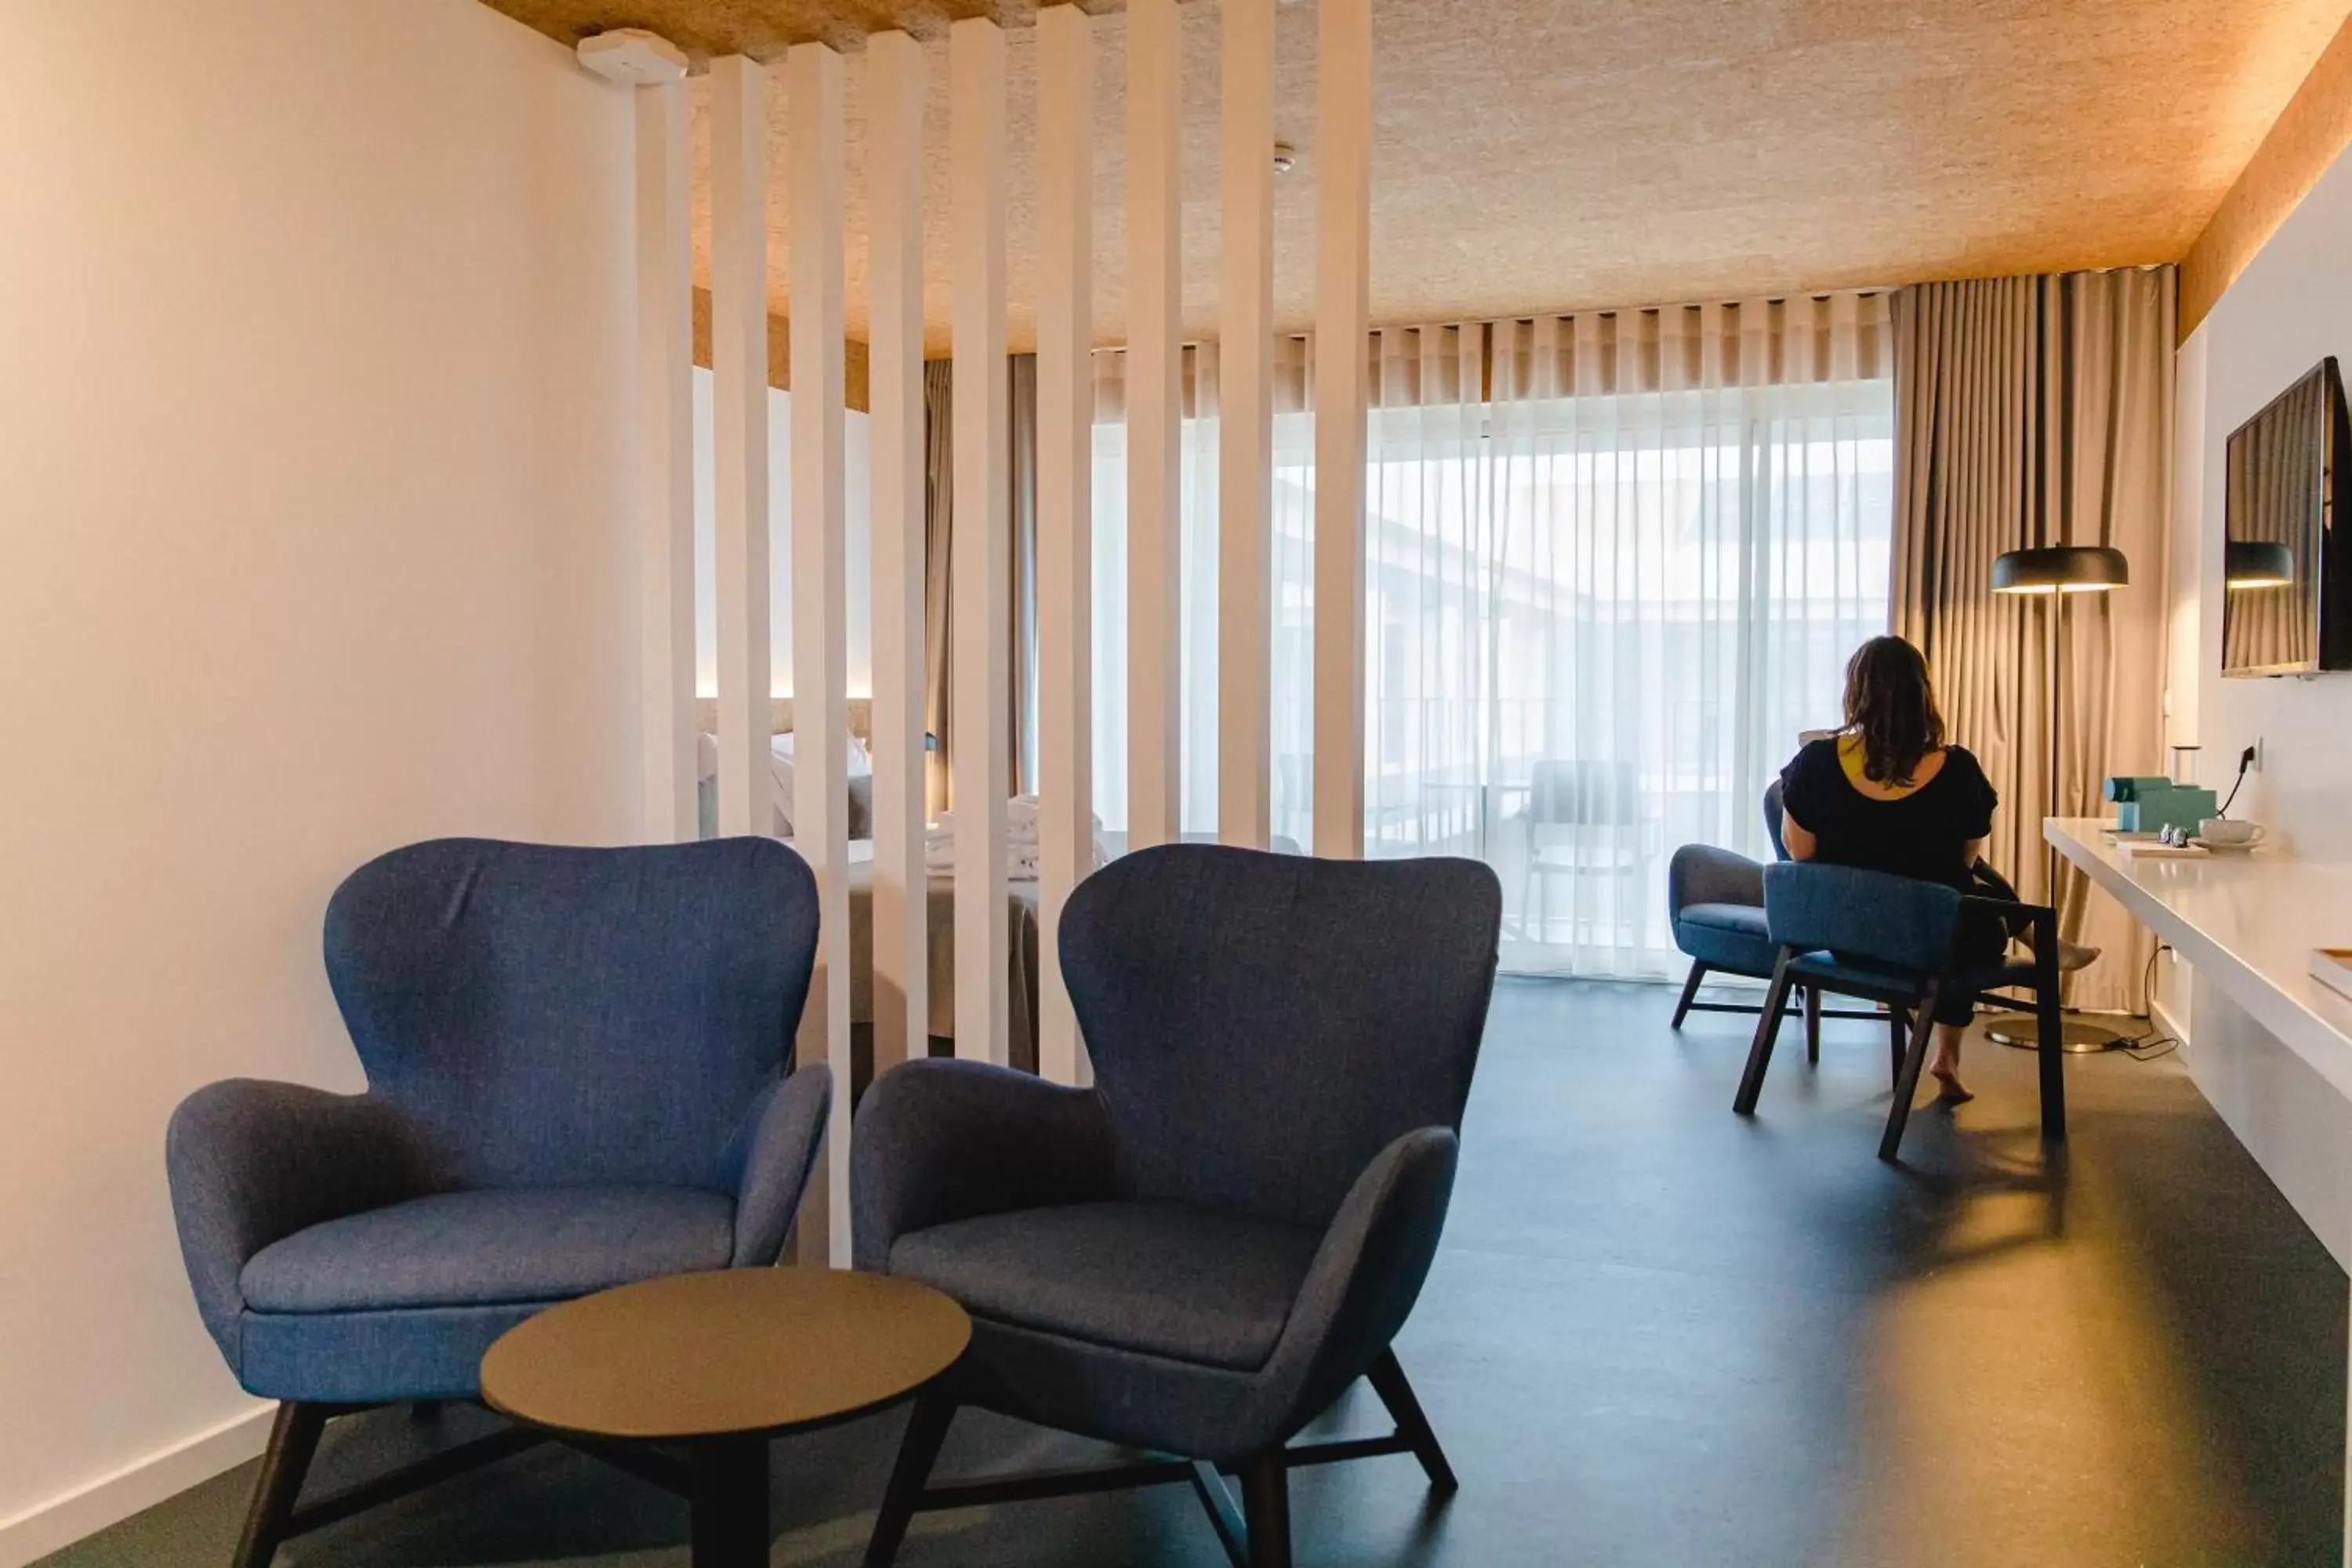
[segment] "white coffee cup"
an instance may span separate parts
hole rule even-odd
[[[2242,820],[2214,817],[2203,819],[2199,825],[2199,837],[2209,844],[2229,847],[2251,847],[2261,842],[2266,830],[2260,825]]]

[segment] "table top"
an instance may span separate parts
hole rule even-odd
[[[2266,847],[2250,852],[2172,859],[2129,856],[2102,836],[2113,824],[2095,818],[2049,818],[2043,823],[2046,839],[2191,963],[2200,984],[2212,984],[2343,1091],[2352,1095],[2352,1003],[2309,975],[2309,951],[2319,946],[2352,946],[2352,866],[2305,859]]]
[[[803,1268],[750,1268],[675,1276],[621,1287],[550,1308],[500,1336],[484,1358],[480,1377],[485,1404],[531,1426],[607,1438],[652,1441],[813,1429],[877,1410],[909,1396],[954,1364],[970,1342],[971,1320],[948,1296],[911,1281],[870,1274]]]

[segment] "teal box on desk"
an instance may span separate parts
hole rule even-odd
[[[2168,826],[2179,826],[2193,832],[2203,819],[2218,815],[2218,798],[2214,790],[2179,785],[2161,776],[2114,776],[2105,781],[2104,798],[2116,805],[2116,828],[2119,832],[2158,833]]]

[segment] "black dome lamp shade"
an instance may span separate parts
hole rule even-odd
[[[2225,584],[2230,591],[2287,586],[2295,582],[2295,563],[2293,551],[2284,542],[2234,539],[2225,543]]]
[[[1991,590],[2006,594],[2104,592],[2129,584],[2127,561],[2121,552],[2111,547],[2066,545],[2013,550],[1998,556],[1991,568]]]

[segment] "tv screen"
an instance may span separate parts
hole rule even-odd
[[[2327,358],[2231,435],[2226,452],[2222,668],[2225,675],[2266,676],[2352,668],[2352,621],[2345,568],[2335,542],[2348,447],[2345,395],[2335,358]]]

